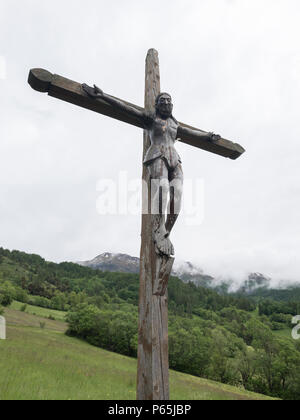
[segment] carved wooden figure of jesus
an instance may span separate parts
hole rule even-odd
[[[220,140],[220,136],[210,133],[205,133],[181,126],[173,116],[173,108],[172,99],[170,95],[166,93],[160,93],[156,99],[155,110],[155,114],[150,114],[131,106],[127,103],[106,94],[96,86],[92,88],[84,83],[83,88],[92,98],[103,100],[117,108],[137,118],[142,122],[144,129],[148,131],[151,141],[151,145],[145,157],[144,164],[148,168],[151,179],[151,213],[153,220],[153,239],[155,243],[157,253],[168,256],[174,255],[174,248],[170,240],[170,234],[175,224],[181,209],[183,182],[183,178],[182,161],[175,148],[175,142],[182,134],[202,137],[213,142]]]

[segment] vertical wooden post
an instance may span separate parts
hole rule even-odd
[[[167,288],[169,277],[174,262],[173,258],[156,255],[152,234],[151,195],[151,182],[148,170],[144,166],[143,173],[143,202],[140,280],[139,321],[138,361],[137,400],[169,400],[169,371],[168,348],[168,311]],[[148,51],[146,61],[145,110],[153,113],[155,109],[155,100],[160,91],[160,76],[158,54],[154,49]],[[144,136],[144,157],[150,145],[150,139],[146,130]]]

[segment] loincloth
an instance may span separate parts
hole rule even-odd
[[[168,168],[168,169],[173,170],[179,165],[183,162],[182,161],[179,155],[174,147],[170,146],[158,146],[152,145],[149,149],[145,156],[144,165],[148,166],[150,165],[155,161],[160,158],[164,160]]]

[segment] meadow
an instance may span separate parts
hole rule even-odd
[[[36,314],[21,312],[19,303],[14,303],[11,308],[6,308],[5,315],[7,322],[7,341],[0,341],[0,400],[135,400],[135,395],[137,360],[100,349],[78,339],[69,337],[64,334],[68,325],[61,321],[49,319],[50,310],[41,311],[41,308],[30,307],[25,310]],[[170,371],[170,378],[171,400],[268,400],[268,397],[252,393],[230,386],[176,372]]]
[[[27,304],[25,306],[22,302],[12,301],[14,302],[10,305],[10,309],[13,309],[20,312],[22,307],[25,307],[25,312],[29,314],[44,318],[50,318],[57,321],[65,321],[66,313],[65,311],[62,311],[45,308],[35,306]]]

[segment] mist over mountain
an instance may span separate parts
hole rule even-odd
[[[229,276],[220,277],[216,278],[206,273],[199,267],[190,262],[185,262],[175,261],[172,275],[178,277],[185,283],[192,282],[198,286],[214,289],[222,293],[239,293],[249,295],[253,294],[259,291],[274,289],[289,289],[295,287],[300,287],[297,283],[283,280],[275,282],[269,277],[261,273],[255,272],[249,274],[246,278],[234,279]],[[96,257],[90,261],[78,262],[80,265],[103,271],[130,273],[139,273],[140,259],[126,254],[115,254],[107,252]]]

